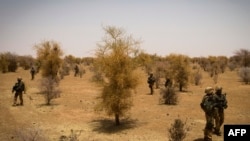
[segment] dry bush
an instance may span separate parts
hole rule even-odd
[[[160,104],[163,103],[169,105],[176,105],[178,102],[178,96],[173,87],[169,87],[161,89],[161,93],[160,91],[161,96],[160,100]]]
[[[235,52],[235,56],[239,59],[238,62],[240,65],[240,67],[250,67],[250,50],[248,49],[240,49]]]
[[[59,138],[59,141],[79,141],[79,138],[82,132],[82,130],[75,130],[71,129],[71,131],[70,135],[67,136],[63,135]]]
[[[41,129],[40,129],[36,127],[32,127],[27,128],[20,128],[15,131],[15,134],[19,140],[24,141],[49,141],[49,140],[44,134]]]
[[[0,54],[0,69],[1,69],[3,73],[10,72],[16,72],[17,68],[18,68],[18,64],[17,60],[18,56],[15,54],[8,52],[6,53],[4,53]]]
[[[239,69],[239,73],[238,74],[242,81],[246,84],[248,84],[250,81],[250,67],[243,67]]]
[[[18,58],[19,66],[23,68],[25,70],[26,70],[30,69],[33,64],[35,61],[35,60],[32,56],[28,55],[24,56],[19,56]]]
[[[190,58],[188,56],[177,54],[171,54],[166,57],[170,64],[170,70],[171,74],[170,74],[173,78],[173,79],[178,86],[179,87],[179,91],[181,91],[184,89],[182,88],[187,88],[188,84],[188,81],[190,73]]]
[[[70,65],[66,62],[64,61],[62,64],[62,65],[59,69],[58,71],[61,79],[63,79],[65,75],[66,76],[70,74]]]
[[[107,80],[107,84],[106,82],[100,97],[100,102],[97,107],[97,109],[105,111],[109,116],[114,115],[116,125],[120,125],[120,116],[124,116],[127,111],[131,108],[132,102],[131,89],[135,89],[138,84],[139,80],[138,76],[134,75],[134,72],[136,68],[135,61],[131,58],[135,57],[137,50],[135,47],[138,45],[138,41],[136,41],[130,36],[126,36],[124,31],[122,29],[110,26],[103,28],[106,33],[103,43],[98,45],[99,47],[96,52],[97,57],[95,63],[96,68],[97,72],[103,74]]]
[[[61,57],[63,54],[63,53],[58,43],[57,43],[53,41],[45,41],[35,46],[35,48],[37,51],[37,59],[41,64],[42,77],[51,77],[56,80],[57,74],[62,63],[62,61]]]
[[[184,122],[180,119],[175,119],[174,123],[171,126],[168,131],[169,133],[169,137],[170,135],[169,141],[180,141],[184,140],[187,134],[188,128],[186,126],[186,122]]]
[[[60,94],[61,92],[58,87],[58,81],[54,79],[51,77],[44,77],[46,78],[42,78],[40,87],[41,91],[42,95],[43,94],[47,105],[50,105],[51,100],[56,98],[60,97]]]
[[[0,54],[0,69],[2,72],[3,73],[9,72],[8,71],[8,65],[9,63],[5,54]]]
[[[201,84],[202,77],[202,73],[201,73],[200,69],[198,69],[193,73],[193,77],[194,83],[196,86]]]
[[[237,67],[237,63],[233,62],[229,62],[228,65],[228,67],[230,71],[234,71]]]

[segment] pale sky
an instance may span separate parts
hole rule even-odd
[[[34,45],[40,43],[45,40],[53,40],[58,42],[66,55],[73,55],[77,57],[82,57],[93,56],[97,47],[97,43],[101,41],[104,34],[102,27],[110,25],[123,28],[127,34],[131,34],[136,39],[142,40],[141,49],[150,54],[156,54],[161,56],[165,56],[171,53],[182,54],[192,57],[209,56],[217,56],[221,55],[231,57],[237,49],[250,49],[250,0],[77,0],[0,0],[0,52],[11,52],[20,55],[29,55],[36,56],[36,52],[33,48]]]

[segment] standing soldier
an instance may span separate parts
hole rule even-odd
[[[77,64],[74,69],[75,71],[74,77],[75,76],[76,77],[79,73],[79,68]]]
[[[15,91],[14,100],[13,106],[17,106],[17,97],[19,97],[21,107],[22,105],[23,107],[23,93],[25,90],[25,85],[23,81],[22,83],[22,78],[20,77],[17,78],[17,84],[16,82],[12,89],[12,93],[14,93]]]
[[[31,75],[31,80],[34,80],[35,70],[33,66],[30,71]]]
[[[204,131],[204,141],[212,141],[212,135],[213,125],[214,109],[215,99],[213,94],[213,90],[215,90],[211,87],[207,87],[205,90],[205,94],[200,105],[202,109],[205,113],[206,121],[206,123]]]
[[[155,81],[155,77],[154,79],[153,73],[150,73],[150,77],[149,75],[147,82],[149,85],[151,95],[152,94],[153,94],[154,91],[153,88]]]
[[[216,88],[215,86],[215,106],[216,104],[215,111],[215,116],[214,114],[215,122],[215,129],[214,133],[219,136],[221,136],[221,132],[220,129],[222,125],[224,122],[224,108],[225,110],[228,106],[227,103],[226,94],[222,94],[222,87],[217,86]]]
[[[170,78],[166,77],[166,79],[165,84],[164,84],[166,88],[168,87],[172,87],[172,80],[171,82]]]

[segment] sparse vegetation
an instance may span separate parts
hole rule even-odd
[[[62,59],[60,58],[62,55],[63,54],[61,49],[60,48],[59,44],[53,41],[45,41],[35,46],[35,48],[37,51],[37,61],[38,59],[40,63],[41,61],[41,67],[42,75],[43,79],[42,79],[40,88],[43,95],[44,95],[46,102],[47,105],[50,105],[51,100],[59,97],[60,95],[60,90],[58,90],[59,80],[57,75],[59,72],[60,67],[62,63]]]
[[[172,55],[167,56],[167,59],[170,63],[170,72],[173,77],[174,81],[175,81],[179,88],[179,91],[183,91],[183,88],[187,88],[188,84],[190,69],[190,58],[188,56],[182,55],[170,54]]]
[[[44,77],[43,79],[42,77],[41,83],[40,90],[41,88],[41,93],[43,94],[47,105],[50,105],[52,99],[54,99],[60,97],[60,95],[61,91],[59,90],[57,80],[56,80],[51,77]]]
[[[136,66],[131,58],[135,57],[137,49],[136,48],[139,42],[134,40],[131,36],[126,36],[124,31],[122,29],[110,26],[106,26],[108,27],[104,27],[104,32],[105,30],[106,35],[104,39],[104,44],[99,44],[99,47],[96,53],[97,58],[95,63],[97,64],[98,68],[96,68],[99,72],[103,74],[107,79],[107,83],[105,83],[100,97],[101,101],[97,109],[101,110],[105,110],[108,115],[114,115],[116,125],[120,125],[120,116],[124,116],[127,111],[131,108],[132,104],[131,94],[131,89],[135,88],[138,84],[139,80],[138,75],[133,74]]]
[[[82,130],[75,130],[71,129],[71,131],[70,135],[66,136],[64,135],[59,138],[59,141],[79,141],[79,138],[82,132]]]
[[[40,63],[41,61],[41,66],[42,76],[45,77],[52,77],[52,79],[56,79],[57,78],[57,74],[60,67],[62,63],[62,61],[61,57],[63,54],[63,53],[59,45],[59,44],[54,41],[45,41],[35,46],[35,48],[37,51],[37,61],[38,59]]]
[[[250,67],[243,67],[239,69],[239,73],[238,73],[242,81],[246,84],[248,84],[250,81]]]
[[[200,69],[196,69],[193,74],[194,83],[196,86],[201,84],[202,76],[201,70]]]
[[[160,102],[169,105],[176,105],[178,102],[178,96],[173,87],[169,87],[161,89],[161,93],[160,91],[161,97]]]
[[[3,73],[10,72],[16,72],[16,71],[18,67],[18,63],[17,58],[18,60],[17,56],[18,57],[17,55],[13,53],[8,52],[6,53],[1,53],[0,56],[0,69]]]
[[[42,130],[36,127],[31,127],[33,128],[28,127],[30,128],[21,128],[15,131],[15,133],[17,137],[20,141],[49,141],[49,140],[42,131]]]
[[[186,122],[184,122],[180,119],[175,119],[174,123],[171,126],[168,131],[169,133],[169,141],[183,141],[185,138],[187,134],[187,131]]]

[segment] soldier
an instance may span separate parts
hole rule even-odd
[[[35,70],[33,66],[30,71],[31,75],[31,80],[34,80]]]
[[[171,82],[170,78],[167,77],[165,83],[165,87],[167,88],[168,87],[172,87],[172,80]]]
[[[23,107],[23,93],[25,90],[25,85],[23,81],[22,83],[22,78],[20,77],[17,78],[17,84],[16,82],[12,89],[12,93],[14,93],[15,91],[14,100],[13,106],[17,106],[18,105],[17,102],[17,97],[19,97],[21,107],[22,105]]]
[[[74,77],[75,76],[76,77],[79,73],[79,68],[77,64],[74,69],[75,71]]]
[[[154,79],[153,73],[150,73],[150,77],[149,75],[147,82],[149,85],[151,95],[152,93],[153,95],[154,90],[153,92],[153,88],[155,81],[155,77]]]
[[[215,121],[215,129],[214,133],[219,136],[221,136],[221,132],[220,129],[222,125],[224,122],[224,108],[225,110],[228,106],[227,103],[226,94],[222,94],[222,87],[218,86],[216,87],[215,88],[215,96],[214,94],[215,100],[215,113],[214,117]]]
[[[207,87],[205,90],[205,94],[206,93],[203,98],[201,103],[200,104],[200,105],[202,109],[205,113],[206,121],[206,123],[204,131],[204,141],[212,141],[212,135],[213,125],[214,109],[215,99],[213,94],[213,90],[215,90],[211,87]]]

